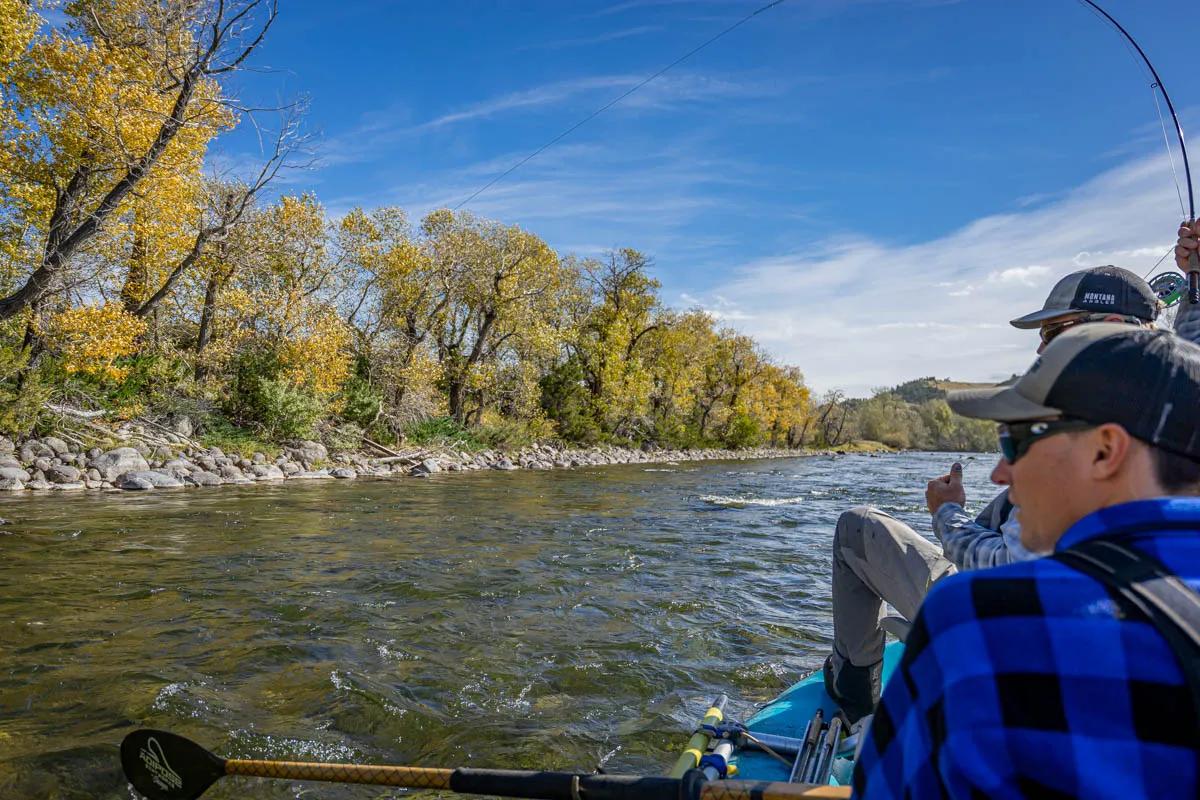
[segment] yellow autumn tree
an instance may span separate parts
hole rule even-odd
[[[6,0],[0,11],[22,34],[10,45],[5,25],[5,102],[17,115],[0,126],[0,207],[22,243],[19,262],[10,264],[11,290],[0,301],[0,320],[11,318],[63,288],[81,254],[91,251],[94,259],[133,267],[131,281],[105,275],[111,282],[128,284],[130,298],[138,293],[146,261],[137,249],[150,249],[158,233],[177,234],[172,221],[187,220],[191,197],[177,185],[197,180],[205,149],[214,136],[235,122],[220,85],[258,45],[275,16],[275,6],[266,0],[234,2],[159,3],[154,0],[81,0],[62,6],[66,25],[38,27],[31,35],[23,12]]]
[[[136,352],[136,341],[146,330],[146,322],[129,313],[119,302],[70,308],[53,315],[47,320],[43,334],[45,344],[60,355],[64,369],[69,373],[78,373],[118,381],[126,377],[129,369],[115,365],[117,361]]]

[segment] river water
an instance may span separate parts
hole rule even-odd
[[[439,475],[427,480],[327,482],[146,493],[3,499],[0,532],[0,798],[131,798],[117,763],[117,745],[126,732],[141,725],[176,731],[225,756],[319,760],[368,760],[433,766],[569,769],[661,774],[669,767],[712,696],[726,691],[735,716],[744,716],[821,662],[831,639],[829,551],[834,521],[847,506],[870,502],[928,531],[923,481],[946,470],[954,457],[937,453],[607,467],[564,471]],[[205,798],[375,798],[400,796],[399,790],[228,778],[212,786]],[[966,459],[968,495],[977,504],[991,497],[989,455]]]

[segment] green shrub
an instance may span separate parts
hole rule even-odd
[[[264,348],[243,352],[235,361],[230,389],[225,400],[226,411],[238,422],[256,424],[264,438],[271,440],[313,437],[315,425],[327,414],[327,403],[305,388],[296,386],[290,381],[279,376],[282,370],[277,354],[272,350]]]
[[[762,431],[757,419],[745,413],[737,413],[730,419],[724,439],[727,446],[731,448],[738,448],[751,447],[760,443],[762,439]]]
[[[210,414],[205,420],[203,433],[198,436],[198,440],[206,447],[217,447],[228,454],[236,454],[248,457],[257,452],[261,452],[271,457],[277,456],[281,448],[256,436],[253,432],[236,425],[225,417],[218,414]]]
[[[603,439],[603,432],[596,418],[590,395],[585,387],[583,370],[576,360],[570,359],[547,373],[539,382],[541,393],[541,409],[554,424],[559,438],[569,443],[593,444]]]
[[[356,425],[361,429],[369,429],[378,421],[383,405],[382,394],[366,379],[354,374],[344,385],[341,391],[342,409],[341,418]]]
[[[362,428],[351,422],[347,422],[330,429],[324,433],[322,438],[331,451],[356,451],[362,447],[364,432]]]
[[[25,435],[36,429],[43,414],[43,406],[52,397],[54,382],[47,377],[48,369],[46,365],[28,368],[28,352],[21,347],[0,347],[0,432],[17,436]]]
[[[455,447],[471,449],[483,449],[484,445],[475,436],[475,432],[459,424],[452,417],[435,417],[412,424],[406,428],[404,434],[407,441],[419,445]]]
[[[256,402],[257,421],[262,427],[264,435],[269,439],[276,440],[311,437],[316,423],[324,417],[327,409],[325,403],[304,389],[295,387],[288,380],[260,378],[257,385]]]

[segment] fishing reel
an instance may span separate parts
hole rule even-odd
[[[1188,280],[1186,276],[1178,272],[1171,271],[1162,273],[1149,280],[1149,285],[1165,308],[1171,307],[1180,302],[1188,288]]]

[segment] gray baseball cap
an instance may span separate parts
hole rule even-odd
[[[1177,454],[1200,461],[1200,348],[1169,331],[1145,329],[1117,323],[1096,323],[1074,327],[1053,340],[1028,371],[1013,384],[984,389],[949,392],[947,402],[954,411],[964,416],[1006,422],[1023,422],[1061,417],[1080,419],[1099,424],[1118,423],[1134,437]]]
[[[1061,279],[1052,289],[1042,309],[1012,320],[1009,324],[1022,329],[1038,328],[1045,321],[1063,316],[1082,312],[1104,314],[1115,314],[1151,322],[1157,318],[1161,306],[1156,295],[1147,282],[1133,272],[1114,266],[1102,266],[1074,272]]]

